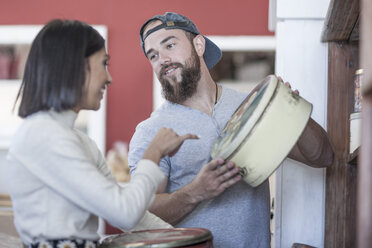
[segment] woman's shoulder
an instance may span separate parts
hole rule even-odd
[[[51,116],[49,111],[40,111],[38,112],[33,114],[24,119],[24,120],[21,126],[20,125],[20,130],[22,130],[39,134],[59,131],[63,131],[63,129],[65,129],[60,121],[55,119]]]
[[[45,145],[55,141],[63,137],[68,137],[71,132],[71,129],[61,124],[58,120],[54,119],[50,116],[48,111],[40,111],[25,118],[13,137],[12,142],[15,146],[16,144],[25,145]]]

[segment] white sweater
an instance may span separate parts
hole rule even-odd
[[[9,189],[13,205],[16,227],[25,245],[44,239],[78,239],[99,240],[97,232],[99,215],[117,228],[128,229],[134,228],[145,214],[153,200],[159,183],[163,180],[164,176],[156,164],[149,160],[142,160],[136,171],[131,177],[131,181],[123,187],[118,185],[111,174],[101,153],[94,142],[86,135],[73,127],[77,114],[71,110],[60,113],[53,111],[41,111],[26,118],[14,137],[7,157],[8,161],[7,169],[9,182]],[[171,227],[165,223],[157,227]]]

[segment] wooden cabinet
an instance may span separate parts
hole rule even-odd
[[[350,115],[353,109],[353,79],[355,72],[359,67],[359,1],[335,0],[330,2],[329,8],[325,22],[322,37],[322,41],[327,42],[329,51],[328,58],[328,92],[327,129],[335,151],[335,157],[334,164],[326,171],[326,193],[325,216],[325,238],[324,243],[325,247],[356,247],[356,225],[357,165],[348,163],[349,159],[349,145]]]
[[[321,40],[329,44],[328,85],[328,119],[327,129],[335,150],[335,162],[327,171],[326,182],[325,236],[325,247],[372,247],[372,79],[370,70],[372,63],[372,2],[368,0],[342,0],[331,0]],[[362,91],[363,97],[362,122],[362,146],[353,154],[349,155],[349,135],[350,125],[349,116],[353,109],[353,81],[354,73],[359,68],[364,68],[364,75]],[[360,30],[360,23],[364,25]]]
[[[355,71],[359,68],[358,61],[358,46],[356,43],[347,41],[331,42],[329,44],[328,84],[328,93],[327,130],[334,148],[335,154],[334,164],[326,171],[326,193],[325,216],[325,247],[355,247],[356,241],[356,204],[357,166],[349,164],[349,137],[350,123],[349,118],[353,108],[353,79]]]

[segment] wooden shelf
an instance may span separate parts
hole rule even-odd
[[[359,40],[359,0],[331,0],[326,17],[323,28],[321,40],[322,42],[339,41]]]
[[[343,248],[356,247],[356,223],[357,213],[356,209],[357,195],[357,176],[360,165],[356,166],[359,155],[359,148],[351,154],[349,154],[350,141],[350,114],[353,109],[354,88],[352,83],[356,71],[359,67],[359,18],[363,18],[359,14],[359,0],[331,0],[323,28],[321,40],[328,43],[328,98],[327,121],[327,132],[334,147],[335,155],[334,164],[326,169],[326,190],[324,247],[338,247]]]
[[[358,161],[358,157],[360,152],[360,147],[358,147],[354,152],[349,155],[348,164],[353,165],[355,165],[356,166]]]

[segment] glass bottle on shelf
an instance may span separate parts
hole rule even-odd
[[[361,112],[362,108],[362,97],[361,90],[363,74],[363,69],[359,69],[355,72],[354,81],[354,112]]]
[[[350,144],[349,149],[350,153],[352,153],[360,146],[361,142],[361,118],[362,102],[362,98],[361,89],[362,85],[363,69],[358,69],[355,73],[353,84],[354,84],[354,104],[353,113],[350,114]]]

